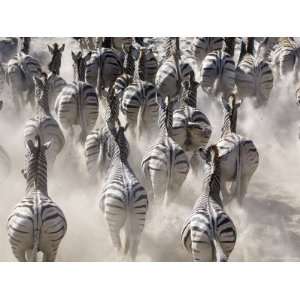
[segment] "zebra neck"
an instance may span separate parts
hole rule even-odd
[[[37,114],[40,115],[45,115],[49,116],[50,115],[50,111],[48,102],[48,98],[46,97],[42,98],[38,103],[37,108]]]
[[[27,179],[26,194],[30,193],[34,191],[41,191],[43,194],[48,195],[47,184],[47,168],[46,159],[44,158],[39,158],[38,162],[33,162],[29,163],[29,166],[27,175]]]

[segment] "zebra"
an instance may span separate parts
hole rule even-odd
[[[105,126],[94,130],[87,136],[85,143],[85,152],[86,164],[89,175],[90,174],[91,178],[96,178],[98,173],[102,178],[111,163],[112,156],[108,156],[112,151],[111,143],[109,143],[111,130],[115,127],[118,121],[119,117],[119,104],[114,93],[114,89],[111,89],[105,102],[105,113],[104,117],[105,121]]]
[[[200,147],[204,148],[206,145],[211,135],[212,128],[210,123],[206,115],[196,108],[197,104],[197,92],[198,84],[195,80],[193,71],[190,75],[190,80],[183,82],[183,89],[182,96],[180,99],[180,103],[181,107],[173,111],[173,121],[172,128],[170,131],[170,135],[176,143],[180,145],[185,152],[191,151],[195,151]]]
[[[190,215],[184,224],[181,234],[181,240],[184,247],[188,252],[192,254],[193,261],[212,261],[223,262],[227,261],[235,245],[237,236],[235,225],[224,209],[222,201],[220,197],[220,178],[222,174],[220,163],[220,159],[216,145],[211,145],[205,150],[201,149],[200,153],[205,162],[205,175],[203,181],[202,192],[200,196],[197,200]]]
[[[274,51],[272,58],[272,65],[275,70],[276,80],[282,79],[285,75],[289,73],[293,73],[294,77],[294,82],[298,82],[300,66],[299,57],[300,59],[300,47],[298,47],[294,39],[286,37],[281,37],[283,38],[278,38],[278,47]]]
[[[96,91],[93,86],[85,82],[85,69],[86,63],[91,55],[90,53],[83,57],[81,52],[76,54],[72,52],[72,56],[74,61],[74,78],[80,80],[69,84],[65,85],[56,98],[55,107],[55,111],[60,124],[64,130],[70,132],[68,133],[73,139],[74,133],[73,125],[80,125],[81,131],[79,139],[82,144],[84,143],[88,134],[94,127],[98,118],[99,110],[99,104]]]
[[[271,91],[273,87],[273,74],[272,70],[270,66],[266,61],[258,59],[254,56],[254,37],[249,37],[247,42],[247,46],[246,50],[243,40],[242,43],[242,48],[240,56],[238,65],[236,69],[236,83],[237,89],[239,96],[243,99],[246,97],[255,97],[256,101],[254,105],[259,106],[266,103],[270,95]]]
[[[59,75],[53,72],[50,72],[47,77],[48,92],[49,106],[51,112],[54,111],[55,102],[57,97],[62,90],[67,84],[67,82]]]
[[[223,98],[222,97],[222,102],[225,114],[224,119],[224,123],[222,129],[222,133],[220,138],[216,145],[219,152],[221,171],[221,189],[223,200],[225,205],[231,201],[233,197],[237,198],[239,204],[242,205],[242,201],[246,194],[248,185],[259,164],[259,155],[256,147],[252,140],[236,134],[237,114],[237,110],[241,103],[236,101],[236,95],[231,95],[228,100]],[[226,184],[227,182],[231,182],[231,190],[229,194]]]
[[[160,133],[158,139],[145,156],[142,161],[142,169],[145,177],[147,190],[149,194],[149,199],[153,200],[162,199],[164,200],[164,205],[167,205],[180,189],[189,171],[189,162],[184,150],[168,135],[172,127],[173,111],[173,106],[175,101],[170,101],[170,98],[167,97],[165,101],[160,101],[159,120]]]
[[[34,76],[39,77],[42,72],[40,64],[36,59],[31,56],[27,55],[21,52],[8,62],[6,76],[6,81],[10,88],[12,96],[13,101],[17,112],[19,113],[21,108],[22,104],[30,103],[33,107],[34,101],[34,85],[33,78]]]
[[[157,89],[152,83],[144,81],[138,80],[130,84],[125,90],[122,98],[121,105],[121,110],[125,118],[125,120],[129,125],[130,130],[131,128],[131,132],[135,137],[135,128],[137,131],[137,138],[140,138],[143,134],[146,137],[150,138],[153,131],[157,128],[158,112],[157,93]]]
[[[54,43],[53,46],[48,45],[48,47],[49,51],[52,56],[51,62],[48,65],[48,67],[49,71],[54,73],[58,75],[60,74],[61,61],[63,50],[64,52],[65,44],[62,44],[61,48],[57,43]]]
[[[17,260],[22,262],[29,261],[37,261],[37,253],[41,251],[43,254],[43,261],[54,261],[56,256],[59,245],[65,234],[67,229],[67,225],[65,217],[62,211],[52,199],[48,196],[47,181],[47,162],[45,153],[52,143],[50,142],[42,144],[39,136],[36,136],[34,141],[30,140],[26,142],[25,167],[22,171],[27,183],[25,196],[21,202],[17,204],[13,211],[10,215],[7,223],[8,237],[13,253]]]
[[[234,54],[235,38],[225,38],[225,42],[226,46],[224,50],[216,50],[211,52],[207,54],[202,63],[200,70],[200,84],[203,91],[210,95],[217,96],[221,95],[227,98],[232,93],[235,87],[235,63],[233,58]]]
[[[89,61],[86,66],[86,73],[85,71],[86,82],[96,88],[98,93],[99,97],[103,94],[103,95],[107,95],[106,88],[110,89],[113,85],[116,80],[123,72],[123,67],[119,55],[115,53],[112,49],[108,48],[102,48],[93,53]]]
[[[190,75],[193,71],[191,65],[181,60],[180,55],[179,38],[176,38],[176,46],[173,46],[174,42],[172,38],[167,39],[167,44],[165,48],[165,60],[159,68],[156,74],[155,82],[158,93],[164,98],[169,97],[174,98],[179,96],[182,89],[182,82],[189,80]]]
[[[192,52],[199,63],[201,63],[207,54],[213,51],[223,49],[224,43],[224,38],[222,37],[195,37],[192,42]]]
[[[155,84],[155,77],[158,70],[158,62],[151,48],[143,47],[141,47],[138,62],[138,70],[139,78],[144,81],[150,82],[154,84]]]
[[[109,229],[113,245],[119,253],[123,247],[123,250],[125,255],[129,252],[131,259],[135,261],[141,236],[144,227],[148,208],[148,200],[146,191],[135,175],[128,162],[129,148],[125,133],[127,126],[122,127],[119,123],[119,127],[112,130],[110,141],[112,143],[111,162],[110,171],[107,175],[100,199],[100,207],[108,224]],[[124,227],[125,233],[125,244],[122,248],[120,236],[120,230]]]
[[[41,78],[34,77],[35,89],[36,112],[35,116],[27,121],[25,125],[24,130],[25,145],[37,135],[39,135],[42,143],[47,143],[45,142],[51,141],[51,148],[46,154],[48,165],[50,170],[52,170],[54,164],[57,156],[62,150],[65,143],[65,139],[62,131],[59,126],[59,125],[50,112],[48,100],[48,85],[47,74],[43,73]]]

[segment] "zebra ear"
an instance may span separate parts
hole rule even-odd
[[[53,54],[53,48],[49,45],[47,45],[48,47],[49,52],[52,54]]]
[[[62,53],[63,52],[65,48],[65,44],[62,44],[62,45],[59,49],[60,52]]]

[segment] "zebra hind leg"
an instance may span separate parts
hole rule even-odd
[[[25,255],[26,253],[27,252],[23,249],[13,249],[13,253],[16,258],[19,262],[26,262],[29,260],[27,260]]]

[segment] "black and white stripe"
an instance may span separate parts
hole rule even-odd
[[[231,96],[228,100],[222,98],[225,113],[224,120],[224,124],[222,128],[222,134],[220,139],[216,145],[218,148],[220,160],[221,172],[221,188],[223,199],[225,206],[235,196],[241,205],[244,198],[250,181],[259,164],[259,155],[256,147],[252,140],[237,134],[236,133],[237,110],[240,104],[236,102],[235,96]],[[232,182],[230,193],[226,186],[226,182]]]
[[[125,89],[122,99],[121,106],[121,110],[129,127],[134,135],[137,134],[138,139],[145,134],[149,137],[155,128],[157,130],[158,114],[157,93],[156,87],[152,83],[138,80],[136,80]]]
[[[108,225],[113,244],[117,252],[123,250],[126,255],[128,252],[132,260],[136,259],[140,239],[144,228],[148,206],[148,201],[146,191],[135,175],[128,162],[128,157],[129,151],[128,144],[124,132],[127,129],[120,126],[118,129],[113,129],[111,132],[110,142],[112,147],[111,151],[112,158],[109,172],[106,178],[100,201],[100,206],[103,212]],[[120,231],[124,227],[125,235],[125,245],[121,246]]]
[[[93,53],[91,58],[88,63],[86,67],[86,81],[95,88],[97,88],[98,93],[100,96],[105,88],[111,88],[116,80],[123,72],[123,68],[122,63],[119,56],[111,49],[107,48],[102,48],[98,51]]]
[[[239,62],[236,71],[236,84],[239,96],[243,98],[248,97],[254,97],[256,101],[255,103],[257,107],[258,106],[266,103],[269,98],[271,91],[273,87],[273,73],[271,68],[269,64],[264,60],[258,59],[254,55],[254,38],[248,38],[247,47],[245,50],[242,41],[242,49]]]
[[[189,171],[189,164],[188,159],[184,151],[169,135],[172,125],[173,103],[167,99],[166,102],[162,100],[160,104],[159,117],[160,135],[157,141],[143,158],[142,165],[143,172],[145,176],[148,191],[150,199],[164,199],[165,206],[171,200],[173,200],[184,182]]]
[[[68,84],[64,87],[56,99],[55,110],[58,120],[63,129],[69,132],[73,137],[73,125],[79,125],[81,129],[80,139],[83,144],[86,138],[89,133],[94,127],[96,123],[98,116],[99,105],[97,95],[95,89],[90,85],[84,82],[79,81]]]
[[[185,222],[181,234],[181,240],[184,247],[188,252],[192,254],[193,261],[219,261],[217,262],[227,261],[235,245],[236,239],[236,229],[231,219],[224,210],[220,195],[220,181],[221,171],[218,153],[218,149],[215,145],[210,147],[205,151],[201,151],[201,155],[205,161],[205,176],[203,182],[202,194],[195,203],[192,213]]]
[[[214,96],[222,95],[227,98],[234,89],[235,85],[235,63],[233,58],[234,52],[235,38],[225,38],[226,46],[225,50],[219,50],[213,51],[207,54],[202,63],[200,71],[200,84],[203,90],[207,93]]]
[[[192,52],[195,57],[199,63],[201,63],[207,54],[213,51],[218,50],[222,50],[224,45],[224,38],[222,37],[195,37],[192,42]]]
[[[19,54],[9,61],[6,74],[6,80],[10,88],[12,96],[13,101],[17,112],[20,112],[21,107],[28,103],[34,104],[34,86],[33,77],[39,77],[41,74],[41,67],[39,62],[34,58],[21,52]]]
[[[51,141],[45,144],[41,144],[40,138],[36,137],[35,145],[30,139],[26,145],[26,167],[23,173],[27,181],[26,194],[22,201],[17,205],[8,219],[7,227],[9,240],[13,253],[18,261],[37,261],[37,252],[43,252],[43,261],[54,261],[56,256],[59,245],[65,234],[67,229],[67,224],[63,212],[48,195],[47,182],[47,164],[45,152],[49,148]]]
[[[61,151],[65,143],[64,135],[57,122],[51,114],[50,111],[48,101],[48,82],[47,78],[34,78],[35,86],[35,90],[36,112],[35,116],[27,121],[25,125],[24,130],[25,146],[29,140],[33,140],[36,135],[39,135],[40,139],[43,144],[51,140],[51,149],[47,153],[47,158],[49,169],[52,169],[57,156]]]

